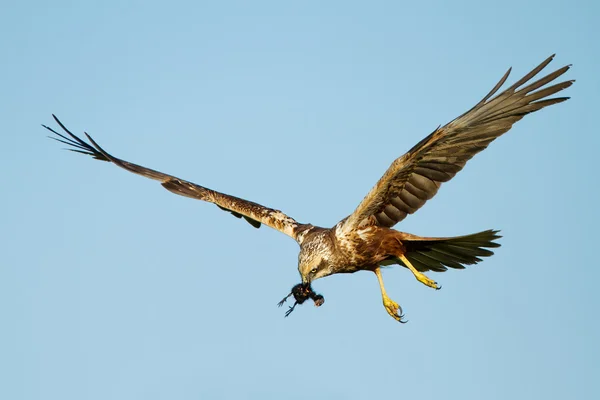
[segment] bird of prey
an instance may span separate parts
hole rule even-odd
[[[320,278],[339,273],[353,273],[361,270],[372,271],[378,279],[383,303],[387,313],[397,321],[404,322],[401,307],[387,295],[381,273],[382,266],[399,265],[410,270],[419,282],[434,289],[439,289],[438,284],[423,273],[428,271],[443,272],[448,268],[463,269],[494,253],[488,249],[498,247],[498,230],[490,230],[457,237],[423,237],[395,230],[391,227],[419,209],[436,194],[442,183],[449,181],[472,158],[526,115],[551,105],[565,101],[569,97],[549,97],[570,86],[574,80],[552,83],[569,69],[570,64],[530,83],[552,60],[552,55],[511,86],[496,95],[509,76],[511,68],[484,98],[469,110],[444,126],[439,127],[404,154],[395,160],[354,211],[330,229],[298,222],[281,211],[210,189],[179,178],[126,161],[111,155],[86,133],[88,143],[72,133],[53,115],[55,121],[64,131],[63,135],[47,126],[43,126],[57,136],[52,138],[70,146],[70,150],[89,155],[96,159],[109,162],[128,171],[159,181],[164,188],[176,194],[212,203],[257,228],[264,224],[293,238],[300,246],[298,265],[301,281],[292,291],[297,303],[301,303],[310,297],[318,305],[323,304],[323,297],[313,292],[311,283]]]

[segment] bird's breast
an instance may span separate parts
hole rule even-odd
[[[337,237],[336,248],[337,258],[336,263],[342,263],[347,266],[342,268],[348,272],[356,272],[357,270],[372,269],[384,260],[392,256],[396,256],[403,253],[403,245],[398,239],[399,232],[388,228],[384,228],[375,226],[371,226],[346,233],[343,236]]]

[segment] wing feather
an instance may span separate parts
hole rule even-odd
[[[523,87],[528,82],[553,60],[554,54],[504,91],[493,97],[506,81],[512,69],[509,69],[489,93],[471,109],[444,126],[438,128],[402,156],[395,160],[381,178],[362,201],[354,212],[340,223],[344,232],[372,225],[391,227],[419,209],[436,194],[441,184],[453,178],[473,156],[483,150],[494,140],[506,132],[525,115],[551,105],[566,101],[568,97],[547,98],[572,85],[573,80],[566,81],[547,87],[543,87],[565,73],[571,66],[565,66]]]
[[[72,147],[67,150],[89,155],[98,160],[110,162],[126,170],[160,182],[163,187],[172,192],[179,195],[205,201],[216,204],[221,209],[229,212],[237,218],[243,218],[254,227],[258,228],[263,224],[275,229],[297,240],[301,240],[303,236],[298,234],[306,225],[299,223],[279,210],[272,209],[253,202],[218,192],[179,178],[120,159],[111,155],[107,152],[86,133],[85,134],[90,143],[83,140],[68,130],[54,114],[54,119],[68,136],[64,135],[45,125],[41,125],[58,137],[49,137]]]

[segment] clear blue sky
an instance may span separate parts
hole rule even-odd
[[[414,2],[314,1],[198,2],[110,1],[7,2],[0,16],[2,142],[0,167],[3,172],[0,223],[0,399],[409,399],[599,399],[598,251],[598,125],[600,86],[599,5],[592,1],[434,1]],[[497,228],[504,236],[496,255],[469,269],[430,275],[444,287],[438,293],[418,283],[407,270],[396,268],[383,271],[389,295],[403,306],[409,324],[398,324],[384,312],[375,275],[368,273],[329,277],[314,284],[327,300],[320,309],[305,304],[286,319],[276,304],[298,280],[297,244],[268,227],[257,230],[206,203],[171,195],[157,184],[104,163],[62,150],[60,144],[46,139],[40,124],[51,124],[54,112],[76,133],[86,130],[114,155],[279,209],[301,221],[329,227],[351,212],[391,162],[432,130],[472,107],[512,65],[512,83],[552,53],[558,54],[550,69],[573,64],[565,78],[578,80],[566,93],[572,100],[527,117],[477,157],[426,206],[396,228],[427,236],[450,236]]]

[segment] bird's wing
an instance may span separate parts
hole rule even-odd
[[[111,155],[104,150],[86,133],[85,134],[90,142],[89,144],[71,132],[53,115],[55,120],[68,136],[62,134],[45,125],[41,125],[59,137],[50,137],[70,146],[69,150],[89,155],[96,159],[110,162],[129,171],[161,182],[162,186],[176,194],[213,203],[222,209],[229,212],[238,218],[243,218],[250,223],[253,227],[258,228],[263,224],[275,229],[297,240],[301,239],[298,234],[304,226],[282,212],[274,209],[268,208],[256,203],[215,191],[187,181],[135,164],[122,160]]]
[[[339,226],[346,232],[362,227],[373,225],[391,227],[419,209],[436,194],[441,184],[448,181],[463,168],[467,161],[484,149],[495,139],[510,129],[512,125],[527,114],[541,109],[547,106],[565,101],[568,97],[547,98],[570,86],[574,81],[568,81],[546,86],[567,71],[570,66],[566,66],[530,84],[523,86],[541,71],[552,60],[551,56],[517,82],[496,96],[492,97],[505,82],[511,72],[510,68],[495,87],[478,103],[471,109],[443,127],[437,129],[402,156],[396,159],[351,215],[340,222]]]

